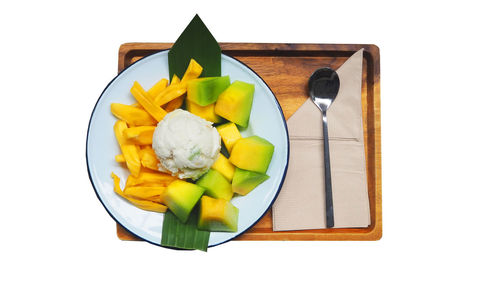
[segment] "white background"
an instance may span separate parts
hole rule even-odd
[[[499,10],[486,1],[451,1],[447,4],[434,1],[397,2],[393,4],[370,1],[319,2],[315,1],[246,1],[239,5],[236,1],[198,1],[98,1],[3,1],[0,5],[1,133],[0,280],[92,280],[192,280],[196,278],[226,280],[271,280],[327,278],[341,280],[498,280],[499,244],[500,185],[498,177],[499,133],[498,42]],[[261,242],[233,241],[203,252],[168,250],[141,242],[123,242],[116,238],[115,223],[99,202],[88,179],[85,158],[85,139],[89,117],[97,99],[108,82],[116,75],[119,45],[126,42],[173,42],[197,12],[219,42],[356,43],[370,43],[380,46],[381,58],[383,208],[383,239],[375,242]]]

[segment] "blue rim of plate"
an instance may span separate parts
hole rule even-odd
[[[88,142],[91,122],[97,106],[103,95],[111,84],[126,70],[145,58],[170,49],[170,48],[162,50],[157,51],[138,60],[126,67],[122,70],[109,82],[100,95],[93,108],[89,121],[87,130],[85,156],[86,158],[87,170],[90,181],[97,197],[106,211],[112,218],[117,223],[123,228],[135,236],[151,244],[164,248],[179,250],[191,250],[165,246],[146,239],[136,234],[126,227],[113,216],[104,203],[98,193],[91,175],[88,156]],[[232,56],[224,54],[226,56],[240,63],[255,74],[266,86],[273,95],[274,100],[281,115],[286,134],[287,144],[287,152],[285,168],[277,191],[274,197],[271,201],[269,205],[260,217],[255,222],[235,236],[222,242],[207,247],[209,248],[217,246],[233,240],[242,235],[260,221],[272,206],[280,192],[284,182],[288,169],[290,149],[290,142],[287,124],[281,107],[273,91],[261,76],[246,64]]]

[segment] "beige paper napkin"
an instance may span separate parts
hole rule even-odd
[[[353,55],[337,70],[340,80],[340,88],[337,98],[327,112],[328,121],[331,167],[335,228],[361,228],[370,226],[370,217],[367,185],[361,98],[361,93],[363,50],[361,49]],[[274,231],[313,229],[326,228],[324,180],[324,169],[322,119],[320,111],[309,98],[287,121],[290,139],[290,157],[287,175],[279,195],[272,208],[273,226]]]

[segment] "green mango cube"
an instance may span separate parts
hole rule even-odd
[[[252,136],[245,138],[239,139],[234,145],[231,152],[229,159],[232,164],[241,169],[252,171],[260,173],[265,174],[272,159],[274,151],[274,145],[265,139],[258,136]]]
[[[238,229],[238,220],[239,210],[232,204],[228,200],[212,198],[205,195],[201,197],[200,210],[198,224],[198,228],[202,230],[214,231],[231,232],[236,232]]]
[[[232,190],[236,193],[242,195],[246,195],[254,189],[263,182],[267,180],[269,177],[268,175],[255,172],[241,169],[236,167],[233,178],[232,185]]]
[[[182,180],[175,180],[166,187],[161,196],[162,200],[168,208],[170,210],[177,216],[181,222],[185,223],[187,220],[193,208],[199,200],[203,194],[205,190],[201,187],[195,184],[190,183]]]
[[[220,116],[243,127],[247,128],[253,101],[253,96],[255,89],[255,85],[240,81],[235,81],[219,95],[215,107],[215,113]]]
[[[224,199],[229,201],[232,198],[233,194],[231,183],[220,173],[215,170],[211,169],[201,177],[201,178],[195,183],[205,189],[205,194],[218,199]]]
[[[221,77],[207,77],[190,80],[187,85],[187,100],[193,102],[200,106],[206,106],[212,104],[216,102],[219,96],[230,84],[230,80],[229,76],[225,76]]]

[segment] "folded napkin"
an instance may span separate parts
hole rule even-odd
[[[363,48],[353,55],[337,70],[340,80],[340,88],[336,99],[327,112],[329,136],[333,199],[335,228],[361,228],[370,226],[370,216],[367,184],[361,98]],[[287,121],[290,139],[290,157],[287,175],[279,195],[272,208],[273,226],[274,231],[313,229],[326,228],[324,177],[323,137],[321,112],[309,98]]]

